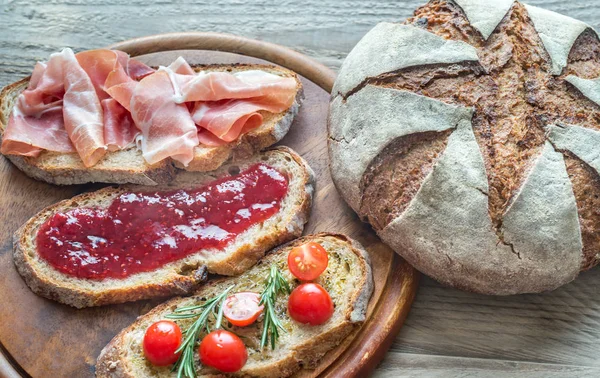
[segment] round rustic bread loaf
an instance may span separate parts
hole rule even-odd
[[[597,35],[588,24],[559,14],[511,0],[434,0],[422,7],[405,24],[380,23],[359,42],[343,63],[332,93],[329,122],[331,170],[335,185],[351,207],[376,230],[380,237],[418,269],[445,284],[476,292],[500,295],[551,290],[574,279],[582,271],[600,262],[600,43]]]

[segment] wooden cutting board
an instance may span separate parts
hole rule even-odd
[[[368,311],[368,321],[336,349],[326,355],[316,370],[303,370],[298,376],[348,377],[364,376],[373,370],[382,358],[400,329],[413,301],[418,282],[417,272],[380,241],[368,225],[362,223],[339,196],[331,180],[328,165],[326,124],[329,95],[335,76],[331,70],[305,56],[283,47],[241,37],[212,33],[179,33],[147,37],[128,41],[111,46],[125,51],[152,66],[167,65],[180,55],[191,63],[274,63],[291,69],[302,75],[306,99],[288,135],[279,143],[293,148],[307,160],[316,173],[317,189],[311,216],[304,234],[326,231],[345,233],[361,242],[370,253],[374,269],[375,289]],[[46,206],[79,193],[101,187],[97,185],[59,187],[32,180],[24,175],[4,158],[0,157],[0,290],[0,376],[15,377],[25,376],[42,377],[90,377],[94,375],[94,363],[101,349],[122,329],[162,300],[155,300],[77,310],[37,296],[30,291],[16,271],[12,259],[12,234],[27,219]]]

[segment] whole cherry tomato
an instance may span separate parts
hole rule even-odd
[[[308,281],[316,279],[328,267],[328,253],[321,245],[315,242],[310,242],[294,248],[288,253],[288,265],[291,272],[294,276],[303,281]]]
[[[182,334],[179,326],[172,321],[166,320],[161,320],[151,325],[146,331],[143,341],[143,349],[145,357],[154,365],[159,366],[165,366],[175,363],[179,357],[180,353],[175,354],[175,352],[182,342]]]
[[[245,345],[239,337],[229,331],[223,330],[215,330],[205,336],[200,345],[199,349],[200,359],[203,364],[214,368],[225,373],[230,373],[238,371],[245,365],[248,355]]]
[[[334,311],[333,301],[328,293],[321,285],[313,283],[306,283],[300,285],[293,290],[289,297],[288,304],[288,310],[292,318],[300,323],[314,325],[319,325],[324,323],[331,318]]]
[[[255,322],[265,307],[259,304],[260,300],[260,295],[252,292],[241,292],[230,296],[224,301],[223,313],[230,323],[239,327],[245,327]]]

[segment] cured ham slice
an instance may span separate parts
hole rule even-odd
[[[173,72],[177,74],[186,75],[195,75],[196,73],[193,69],[187,62],[184,58],[180,56],[172,63],[167,67]]]
[[[197,102],[192,114],[192,118],[197,125],[208,131],[219,139],[224,142],[231,142],[237,139],[240,135],[261,125],[263,118],[259,111],[265,108],[261,103],[255,103],[245,100],[224,100],[226,101]],[[215,140],[210,141],[206,135],[202,140],[203,144],[212,145],[218,145]]]
[[[294,78],[280,76],[257,70],[252,70],[233,73],[225,72],[202,72],[195,74],[192,68],[180,57],[168,67],[163,69],[168,73],[173,84],[176,102],[183,103],[196,102],[192,112],[194,121],[200,128],[198,137],[201,144],[212,146],[217,146],[236,140],[241,135],[261,125],[262,119],[261,110],[277,113],[284,111],[292,105],[295,99],[297,82]]]
[[[280,76],[258,70],[250,70],[233,73],[225,72],[201,72],[195,75],[172,72],[171,75],[177,96],[176,101],[181,103],[185,102],[206,101],[217,101],[227,99],[247,99],[260,97],[277,112],[282,111],[290,107],[295,99],[297,82],[294,78]]]
[[[186,105],[174,103],[174,90],[168,73],[164,71],[159,71],[142,79],[136,87],[131,102],[131,112],[133,120],[142,133],[141,146],[143,156],[148,163],[153,164],[170,157],[187,166],[193,158],[193,148],[198,145],[197,129]]]
[[[154,72],[155,70],[136,60],[132,59],[124,52],[117,50],[98,49],[81,52],[76,55],[77,60],[81,66],[91,79],[100,100],[110,97],[109,90],[112,86],[119,84],[125,81],[131,82],[135,82]],[[111,80],[107,79],[112,76]]]
[[[133,59],[128,59],[127,66],[125,70],[130,77],[135,81],[139,81],[145,77],[155,72],[155,70],[143,63],[137,60]]]
[[[76,55],[78,61],[91,79],[101,100],[111,97],[115,99],[126,109],[130,110],[130,101],[138,81],[156,71],[135,59],[130,59],[126,53],[116,50],[110,50],[102,49],[81,52]]]
[[[3,138],[2,146],[0,152],[4,154],[11,154],[34,157],[39,155],[43,149],[35,146],[42,146],[46,149],[63,153],[69,153],[76,152],[64,127],[62,110],[62,106],[58,106],[44,111],[41,117],[29,116],[23,114],[18,110],[11,115],[6,129]]]
[[[32,74],[32,80],[30,81],[26,90],[22,92],[17,101],[16,106],[20,108],[21,113],[28,116],[33,116],[40,117],[43,112],[48,110],[57,106],[62,106],[62,98],[64,94],[63,75],[63,62],[59,54],[53,54],[47,63],[37,63]],[[52,59],[53,55],[56,58]]]
[[[130,112],[122,106],[114,99],[109,98],[102,101],[102,105],[104,117],[104,139],[109,151],[114,151],[125,148],[133,144],[136,137],[140,132],[133,121]]]
[[[65,92],[63,99],[63,108],[64,126],[72,142],[86,167],[94,166],[104,155],[107,149],[104,142],[103,117],[101,104],[92,81],[85,71],[80,65],[70,49],[66,49],[60,54],[63,54],[63,79]]]
[[[129,58],[127,54],[122,51],[101,49],[99,50],[91,50],[78,53],[75,56],[80,66],[84,70],[91,80],[97,93],[98,97],[101,101],[110,97],[106,90],[105,84],[107,77],[111,72],[119,70],[124,72],[128,62]]]
[[[43,149],[60,152],[76,152],[64,127],[62,112],[62,98],[64,93],[63,76],[63,66],[60,54],[54,54],[48,62],[36,64],[27,88],[18,97],[4,133],[0,151],[4,154],[13,154],[34,157],[39,155]]]
[[[101,49],[81,52],[76,55],[78,62],[88,75],[93,83],[99,98],[102,102],[104,122],[104,138],[108,150],[113,151],[129,146],[140,132],[136,127],[129,113],[131,98],[139,80],[155,71],[141,62],[129,58],[127,54],[121,51]]]
[[[65,49],[60,53],[52,54],[47,64],[37,64],[28,88],[19,96],[8,123],[1,149],[2,153],[16,153],[27,156],[37,156],[43,149],[60,152],[71,152],[74,146],[86,166],[93,166],[105,153],[103,129],[102,109],[92,82],[86,73],[79,65],[71,49]],[[62,107],[62,120],[57,114]],[[69,138],[64,137],[65,132]]]

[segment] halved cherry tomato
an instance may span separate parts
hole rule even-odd
[[[321,245],[315,242],[309,242],[291,250],[288,255],[288,265],[292,274],[299,279],[305,281],[315,280],[328,267],[328,253]]]
[[[182,334],[179,326],[172,321],[166,320],[161,320],[151,325],[146,331],[143,341],[143,349],[145,357],[154,365],[159,366],[165,366],[175,363],[179,357],[180,353],[175,354],[175,352],[182,342]]]
[[[199,348],[199,353],[202,364],[212,367],[224,373],[230,373],[238,371],[244,366],[248,358],[248,354],[245,346],[241,339],[236,335],[226,330],[215,330],[208,334],[202,341]]]
[[[327,291],[321,285],[313,283],[306,283],[300,285],[293,290],[288,299],[288,311],[293,319],[301,323],[313,325],[319,325],[324,323],[331,318],[334,311],[333,301]]]
[[[247,326],[255,322],[265,307],[259,304],[260,300],[260,295],[252,292],[241,292],[230,296],[224,301],[223,313],[230,323],[236,326],[241,327]]]

